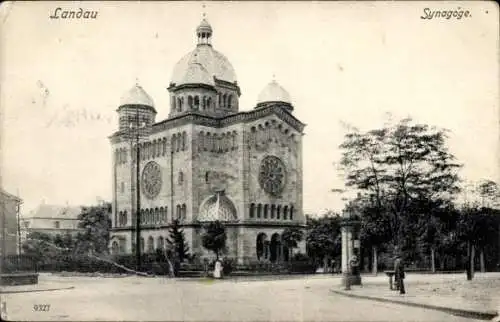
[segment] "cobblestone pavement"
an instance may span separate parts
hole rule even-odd
[[[121,278],[69,277],[40,276],[42,283],[56,283],[75,286],[72,290],[10,294],[2,294],[2,300],[7,304],[2,307],[6,310],[8,319],[21,321],[58,320],[77,321],[94,320],[136,320],[161,321],[170,320],[201,321],[399,321],[455,321],[465,322],[474,320],[457,317],[442,312],[349,298],[331,293],[332,287],[338,287],[340,281],[339,277],[323,276],[271,281],[267,280],[263,281],[199,280],[183,281],[160,278],[127,277]],[[46,311],[34,311],[34,304],[39,305],[47,304],[51,307]]]

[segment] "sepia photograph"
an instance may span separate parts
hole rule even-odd
[[[499,5],[492,1],[8,1],[0,4],[0,312],[2,321],[401,321],[500,322],[500,50]]]

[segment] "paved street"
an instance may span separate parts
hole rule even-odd
[[[7,316],[9,320],[145,320],[153,321],[170,320],[207,321],[213,320],[254,321],[462,321],[475,321],[470,319],[455,317],[445,313],[429,310],[348,298],[330,293],[331,287],[337,287],[340,281],[338,277],[322,276],[272,281],[242,281],[172,280],[161,278],[143,278],[135,277],[113,278],[97,278],[83,277],[65,278],[50,276],[41,276],[41,283],[53,283],[59,286],[75,285],[74,289],[57,291],[28,293],[2,294],[2,301],[6,301]],[[50,304],[50,311],[37,312],[32,308],[36,304]]]

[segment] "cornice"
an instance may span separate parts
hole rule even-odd
[[[221,117],[216,117],[205,115],[195,111],[169,118],[152,125],[152,129],[150,134],[154,134],[185,125],[190,124],[202,125],[214,128],[223,128],[232,125],[242,123],[248,123],[270,115],[276,115],[282,120],[302,134],[306,124],[302,123],[289,112],[288,113],[287,107],[277,104],[268,106],[247,111],[244,111]],[[123,132],[117,131],[109,137],[110,141],[114,143],[122,142],[121,135]]]
[[[255,228],[306,228],[306,224],[290,222],[282,223],[284,222],[256,222],[247,220],[245,221],[241,221],[221,223],[226,227],[232,227]],[[163,225],[141,225],[141,231],[153,231],[161,229],[167,229],[173,226],[171,224],[167,224]],[[183,228],[201,228],[207,223],[195,222],[181,223],[178,224],[178,227]],[[129,227],[119,227],[111,228],[110,230],[115,232],[124,231],[129,231],[136,228],[128,226]]]
[[[146,105],[140,104],[126,104],[118,107],[117,112],[121,112],[119,111],[124,108],[129,108],[133,109],[140,108],[140,109],[150,111],[154,113],[155,114],[157,114],[157,112],[154,107]]]

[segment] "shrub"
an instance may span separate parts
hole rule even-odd
[[[223,268],[223,274],[226,275],[230,275],[233,270],[234,262],[234,260],[230,258],[224,258],[222,262]]]

